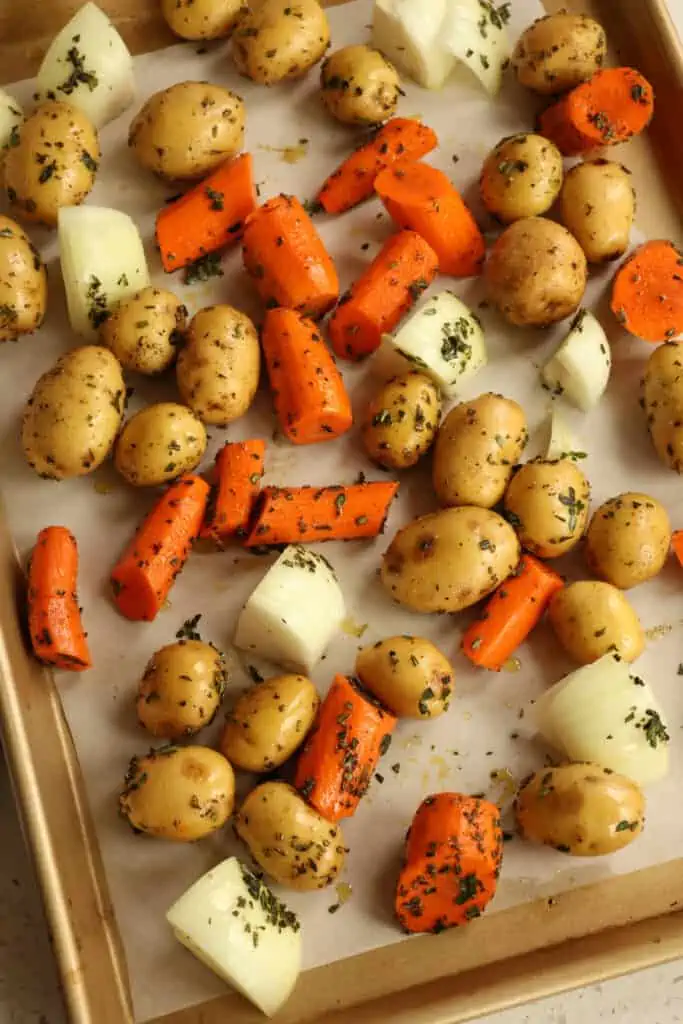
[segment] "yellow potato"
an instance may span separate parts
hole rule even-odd
[[[336,51],[323,62],[321,69],[321,97],[325,106],[338,121],[352,125],[379,125],[394,114],[400,93],[400,79],[394,66],[377,50],[365,45],[351,45]]]
[[[671,341],[654,348],[648,360],[642,387],[642,404],[646,414],[649,432],[656,452],[662,462],[677,473],[683,473],[683,342]]]
[[[166,290],[149,286],[119,304],[110,316],[106,318],[100,328],[100,341],[110,348],[125,369],[149,375],[160,373],[167,369],[175,359],[178,346],[182,344],[187,317],[187,309],[174,294]]]
[[[357,656],[355,670],[363,685],[384,705],[397,716],[416,718],[436,718],[448,709],[454,685],[454,670],[447,658],[433,643],[423,638],[402,635],[391,637],[362,649]]]
[[[117,441],[115,451],[115,466],[119,473],[130,483],[136,486],[156,486],[168,482],[196,468],[205,452],[207,441],[205,428],[199,419],[185,406],[169,402],[164,402],[145,407],[126,422]]]
[[[335,881],[343,866],[346,851],[340,827],[327,821],[315,810],[306,803],[293,787],[283,782],[275,781],[263,783],[250,792],[236,815],[235,830],[248,847],[252,856],[261,869],[275,881],[291,889],[305,891],[324,888]]]
[[[560,220],[578,241],[590,263],[598,263],[618,259],[628,248],[631,230],[635,214],[635,193],[627,170],[620,164],[603,159],[595,159],[574,166],[567,174],[560,195]]]
[[[161,12],[172,32],[184,40],[213,40],[229,36],[235,25],[243,6],[243,0],[161,0]]]
[[[120,811],[135,831],[180,842],[188,842],[200,839],[223,827],[233,812],[235,787],[232,767],[222,755],[207,747],[197,746],[180,747],[166,746],[131,760],[119,801]]]
[[[216,648],[199,640],[183,639],[159,649],[149,661],[139,685],[136,706],[139,721],[152,735],[168,739],[175,739],[195,734],[212,722],[220,707],[225,685],[225,672],[223,660]]]
[[[258,4],[245,6],[232,36],[232,54],[235,65],[241,74],[261,84],[270,85],[286,79],[300,78],[321,59],[329,45],[330,33],[326,15],[317,0],[261,0]]]
[[[549,619],[562,646],[579,664],[588,664],[597,660],[611,651],[630,663],[635,661],[643,651],[645,642],[644,634],[637,614],[621,590],[608,583],[600,581],[579,581],[569,585],[555,595],[549,607]]]
[[[606,57],[607,42],[604,30],[596,21],[584,15],[563,11],[538,19],[520,36],[513,53],[512,65],[518,80],[521,84],[542,95],[551,95],[567,91],[589,78],[602,67]]]
[[[445,506],[474,505],[490,509],[501,500],[516,465],[528,441],[528,431],[524,411],[515,401],[496,394],[484,394],[471,401],[456,405],[449,413],[439,429],[434,450],[433,465],[433,486],[439,501]]]
[[[550,209],[560,192],[563,179],[563,163],[562,154],[552,142],[539,135],[528,133],[506,137],[496,145],[484,162],[480,178],[480,193],[484,205],[501,223],[508,224],[519,219],[542,215]]]
[[[574,763],[538,771],[522,784],[515,801],[515,813],[520,834],[524,838],[547,845],[574,856],[598,856],[612,853],[630,844],[644,829],[645,798],[637,784],[624,776],[590,763]]]
[[[235,765],[248,771],[269,772],[285,763],[303,742],[313,723],[321,701],[313,683],[305,676],[292,674],[275,677],[257,684],[240,697],[226,721],[220,743],[221,752]]]
[[[386,381],[367,405],[362,426],[362,436],[365,449],[372,460],[386,468],[403,469],[415,465],[429,449],[434,440],[438,426],[441,408],[441,400],[439,390],[431,379],[419,371],[410,371]]]
[[[669,552],[672,530],[667,512],[659,501],[643,493],[627,492],[608,500],[596,510],[591,520],[586,536],[585,554],[588,567],[595,575],[621,589],[628,589],[655,577],[663,567]]]
[[[15,340],[21,335],[32,333],[42,324],[45,314],[47,298],[47,279],[46,270],[38,251],[20,226],[10,218],[0,215],[0,341]]]
[[[398,531],[384,555],[381,570],[382,583],[396,601],[417,611],[428,612],[455,612],[471,606],[492,592],[517,567],[520,552],[518,540],[513,529],[502,517],[487,509],[466,506],[447,509],[420,517]]]
[[[588,481],[576,464],[569,460],[546,461],[536,460],[524,464],[513,476],[504,495],[505,516],[516,530],[522,545],[525,549],[541,558],[555,558],[568,552],[579,543],[585,532],[589,514],[590,488]]]

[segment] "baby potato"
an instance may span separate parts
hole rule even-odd
[[[156,93],[145,103],[130,126],[128,143],[141,165],[166,180],[193,180],[203,177],[242,148],[245,122],[245,108],[242,98],[224,88],[204,82],[185,81]]]
[[[433,486],[439,501],[446,506],[473,505],[491,509],[501,500],[516,465],[528,441],[527,423],[524,411],[515,401],[496,394],[482,394],[472,401],[459,404],[450,411],[438,431],[433,458]]]
[[[519,561],[520,549],[515,531],[501,516],[487,509],[464,506],[443,510],[420,517],[398,531],[384,555],[380,572],[383,585],[397,602],[420,612],[456,612],[468,607],[487,596],[512,573]]]
[[[102,324],[100,330],[100,339],[115,355],[125,369],[148,375],[162,373],[175,359],[177,347],[183,342],[188,310],[174,294],[166,290],[148,286],[129,298],[124,300]]]
[[[212,40],[228,37],[232,31],[243,7],[243,0],[161,0],[162,15],[173,33],[183,39],[190,40]]]
[[[42,324],[45,314],[47,298],[47,279],[46,270],[38,251],[20,226],[10,218],[0,215],[0,341],[16,340],[20,335],[32,333]]]
[[[172,739],[193,735],[212,722],[220,707],[225,685],[225,669],[221,654],[211,645],[198,640],[182,639],[157,650],[147,665],[139,685],[136,705],[139,722],[154,736]]]
[[[402,635],[391,637],[362,649],[357,656],[355,670],[363,685],[384,705],[397,716],[421,719],[438,717],[448,710],[454,684],[454,670],[447,658],[431,641],[423,638]]]
[[[344,124],[357,125],[379,125],[394,114],[400,93],[400,79],[395,67],[377,50],[365,45],[351,45],[336,51],[323,62],[321,69],[321,97],[324,104],[333,117]]]
[[[248,847],[253,858],[263,871],[279,884],[298,891],[309,891],[324,888],[336,880],[343,866],[346,851],[340,827],[325,820],[318,812],[308,805],[293,787],[282,781],[260,783],[247,797],[235,817],[235,831]]]
[[[220,750],[233,764],[245,770],[259,773],[271,771],[286,762],[303,742],[315,719],[321,701],[313,683],[305,676],[292,674],[274,677],[256,685],[241,696],[227,718],[220,742]]]
[[[647,416],[648,429],[656,452],[662,462],[677,473],[683,474],[683,342],[671,341],[656,346],[649,357],[642,385],[642,404]]]
[[[542,215],[550,209],[560,192],[563,179],[563,158],[558,148],[550,141],[539,135],[529,133],[515,135],[502,139],[489,154],[484,163],[480,178],[480,192],[483,203],[492,215],[503,224],[508,224],[520,219]]]
[[[187,407],[175,403],[165,402],[151,405],[144,408],[127,421],[117,440],[115,451],[115,467],[127,481],[135,486],[156,486],[170,481],[196,468],[206,450],[207,438],[204,426]]]
[[[610,583],[594,581],[581,581],[572,583],[555,594],[549,608],[549,618],[560,644],[577,662],[585,665],[595,661],[611,651],[630,663],[635,661],[644,650],[645,638],[638,616],[622,592]]]
[[[186,344],[179,354],[176,370],[178,387],[183,400],[203,423],[224,426],[244,415],[252,404],[258,386],[260,367],[260,351],[257,331],[249,317],[228,305],[217,305],[200,310],[189,323]]]
[[[419,371],[410,371],[385,382],[367,406],[362,428],[362,437],[365,449],[371,459],[385,468],[404,469],[415,465],[431,446],[437,431],[441,408],[441,400],[439,390],[431,379]]]
[[[207,747],[199,746],[176,747],[171,745],[152,750],[145,757],[132,757],[119,800],[119,810],[135,831],[179,842],[191,842],[202,838],[218,830],[226,823],[233,811],[235,790],[234,774],[231,765],[221,754]]]
[[[321,59],[329,45],[330,33],[327,18],[319,3],[314,0],[261,0],[260,4],[244,7],[232,37],[232,54],[235,65],[241,74],[261,84],[271,85],[283,80],[300,78]]]
[[[105,459],[113,446],[124,415],[126,390],[120,365],[109,350],[98,346],[83,346],[65,353],[52,368],[40,377],[25,408],[22,424],[22,447],[29,465],[43,478],[58,480],[85,475],[95,470]]]
[[[563,11],[538,19],[520,36],[513,53],[512,65],[519,83],[542,95],[552,95],[566,91],[585,81],[601,68],[606,57],[607,42],[605,32],[597,22],[587,16]]]
[[[539,459],[524,464],[513,476],[504,495],[504,514],[517,532],[522,547],[541,558],[555,558],[567,553],[579,543],[585,532],[589,514],[590,488],[588,481],[576,464],[569,460],[545,461]]]
[[[82,204],[93,187],[101,153],[96,129],[80,109],[65,102],[47,101],[39,106],[12,134],[4,163],[4,186],[11,206],[22,219],[51,226],[56,226],[59,207]]]
[[[627,492],[608,500],[595,511],[586,534],[585,556],[588,567],[597,577],[623,590],[629,589],[654,577],[661,571],[668,556],[671,538],[671,527],[667,511],[659,501],[643,493]]]
[[[628,247],[635,213],[635,193],[630,181],[629,172],[621,164],[603,159],[596,159],[575,165],[567,174],[560,195],[560,220],[580,244],[589,262],[597,264],[620,258]]]
[[[585,290],[587,273],[586,258],[576,239],[562,226],[546,218],[532,217],[515,221],[501,234],[492,247],[484,272],[490,298],[509,322],[523,326],[546,326],[563,319],[577,310]]]
[[[522,784],[515,801],[515,814],[521,837],[538,842],[574,856],[598,856],[612,853],[630,844],[644,829],[645,798],[637,784],[624,776],[591,763],[573,763],[538,771]]]

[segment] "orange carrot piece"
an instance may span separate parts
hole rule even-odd
[[[294,311],[281,308],[268,311],[263,327],[262,344],[277,416],[283,431],[293,443],[303,445],[332,440],[349,430],[353,422],[351,403],[341,375],[316,325]]]
[[[588,152],[596,148],[621,143],[645,130],[652,117],[654,108],[654,93],[651,85],[638,71],[627,67],[602,69],[545,110],[540,117],[540,133],[555,143],[563,154],[569,156]]]
[[[623,262],[613,279],[611,302],[612,311],[626,330],[644,340],[654,343],[670,340],[683,332],[683,254],[672,242],[664,240],[653,240],[645,243]]]
[[[363,690],[356,679],[337,674],[320,709],[317,724],[309,735],[298,759],[294,784],[310,804],[327,820],[335,822],[354,814],[361,799],[366,793],[379,760],[388,749],[397,719]]]
[[[441,273],[457,277],[469,277],[481,273],[485,252],[485,242],[474,218],[459,193],[446,174],[430,165],[419,162],[401,161],[379,173],[375,181],[375,190],[390,215],[399,227],[417,232],[436,253]]]
[[[258,205],[253,178],[251,154],[245,153],[223,164],[208,177],[159,212],[156,221],[156,237],[164,269],[167,273],[186,266],[207,254],[232,244],[241,238],[245,221]]]
[[[398,491],[398,482],[369,482],[347,486],[313,487],[264,487],[251,532],[246,542],[247,547],[284,544],[373,538],[383,531],[390,504]]]
[[[269,200],[248,218],[243,235],[243,259],[246,270],[250,274],[261,297],[268,308],[284,306],[316,319],[329,310],[337,300],[339,293],[339,283],[335,266],[310,218],[298,200],[294,196],[280,195]]]
[[[435,252],[420,235],[412,231],[401,231],[390,238],[368,268],[341,299],[329,322],[329,333],[333,349],[340,358],[359,360],[375,351],[381,343],[382,335],[392,331],[432,281],[438,269],[438,259]]]
[[[188,475],[173,483],[157,501],[112,571],[111,578],[115,604],[123,615],[132,620],[152,621],[162,607],[177,575],[181,572],[191,548],[192,542],[198,535],[204,517],[210,487],[200,476]]]
[[[318,195],[318,201],[328,214],[338,214],[355,206],[372,195],[376,177],[383,169],[392,165],[396,160],[405,159],[417,160],[437,147],[438,141],[436,134],[427,126],[413,119],[395,118],[383,124],[370,140],[356,149],[324,183]]]
[[[683,530],[673,531],[671,543],[674,553],[680,565],[683,567]]]
[[[76,539],[66,527],[54,526],[43,529],[39,534],[31,556],[28,574],[28,614],[31,643],[36,657],[44,663],[66,670],[83,671],[91,667],[92,663],[84,630],[82,625],[77,593],[78,551]]]
[[[407,932],[440,932],[447,928],[466,924],[480,915],[494,896],[501,867],[503,839],[499,807],[485,800],[456,793],[444,792],[424,798],[416,813],[408,833],[405,860],[399,876],[395,902],[396,916]]]
[[[516,572],[497,588],[486,604],[481,616],[468,627],[462,639],[462,650],[474,665],[498,672],[539,622],[553,595],[565,585],[562,578],[545,564],[529,554],[523,554]]]
[[[209,499],[205,521],[199,537],[208,538],[220,543],[234,536],[242,537],[246,536],[253,509],[260,489],[260,482],[264,472],[265,442],[259,439],[240,442],[226,443],[217,456],[215,462],[216,486]]]

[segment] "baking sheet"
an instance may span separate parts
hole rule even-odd
[[[247,662],[228,649],[237,611],[272,560],[239,551],[194,554],[172,594],[170,606],[153,625],[125,623],[107,600],[107,573],[153,496],[132,491],[107,466],[90,478],[59,484],[38,480],[23,462],[17,441],[20,410],[35,381],[60,353],[78,343],[67,327],[54,237],[43,235],[43,251],[50,264],[50,312],[41,334],[4,349],[4,399],[1,417],[0,472],[17,545],[27,552],[39,528],[57,521],[75,530],[82,552],[81,596],[97,667],[84,677],[59,677],[66,710],[81,759],[110,886],[128,956],[137,1015],[143,1019],[222,993],[223,986],[173,942],[163,918],[168,905],[202,872],[238,848],[228,831],[190,848],[132,836],[116,816],[116,795],[130,755],[147,749],[150,740],[136,723],[133,702],[137,680],[153,650],[170,640],[186,618],[201,612],[203,634],[227,651],[231,670],[229,700],[250,682]],[[529,735],[521,713],[531,698],[571,668],[542,627],[520,653],[518,670],[494,675],[472,671],[456,651],[469,616],[416,617],[390,605],[374,574],[387,539],[374,543],[323,546],[340,575],[352,622],[367,628],[361,640],[342,630],[314,677],[323,693],[335,671],[351,671],[357,646],[392,633],[415,632],[431,637],[455,660],[458,695],[447,718],[428,724],[401,724],[380,770],[385,782],[375,786],[343,833],[351,850],[345,875],[354,895],[332,918],[328,908],[338,902],[335,890],[287,899],[303,918],[306,964],[311,967],[400,939],[391,916],[391,896],[403,833],[419,800],[429,791],[451,788],[484,793],[508,806],[517,778],[542,763],[546,752]],[[673,737],[670,779],[649,791],[648,830],[636,845],[606,861],[588,865],[513,841],[507,844],[503,877],[493,910],[663,861],[680,852],[683,827],[668,816],[680,767],[681,677],[677,677],[683,604],[680,572],[672,562],[657,581],[631,595],[652,638],[638,669],[657,688]],[[349,148],[349,131],[333,125],[319,108],[316,73],[302,83],[265,91],[235,76],[222,45],[201,54],[191,45],[136,59],[140,101],[158,89],[184,78],[207,79],[236,89],[247,102],[247,146],[253,153],[262,197],[288,190],[306,199]],[[625,337],[607,312],[603,298],[609,271],[594,278],[585,303],[600,313],[612,334],[615,367],[607,399],[591,416],[567,415],[576,424],[596,504],[622,489],[644,489],[666,503],[675,524],[683,520],[678,479],[655,460],[637,403],[639,378],[650,347]],[[493,105],[464,74],[437,96],[407,85],[400,113],[419,114],[438,131],[442,147],[430,159],[449,173],[479,213],[475,184],[483,156],[500,137],[532,125],[533,106],[510,82]],[[125,209],[142,226],[154,279],[181,292],[192,311],[210,302],[231,302],[258,318],[261,310],[243,274],[238,251],[224,259],[225,277],[190,290],[163,276],[151,244],[154,213],[172,189],[139,172],[125,144],[128,116],[103,131],[103,168],[89,202]],[[466,399],[491,388],[521,400],[530,420],[533,454],[544,445],[549,399],[538,383],[538,369],[562,332],[509,331],[491,310],[479,308],[487,333],[491,365],[462,392]],[[370,478],[382,476],[367,463],[355,436],[302,452],[277,439],[268,447],[266,484],[351,482],[362,468]],[[335,220],[318,219],[345,285],[362,270],[392,228],[377,203]],[[401,496],[389,516],[388,536],[416,514],[433,508],[427,472],[419,470],[403,476]],[[206,466],[222,442],[258,434],[270,439],[276,426],[265,389],[246,418],[226,431],[213,430]],[[335,47],[364,38],[372,5],[363,0],[329,12]],[[390,362],[382,352],[369,365],[344,370],[358,412],[374,386],[390,372]],[[174,397],[173,378],[161,383],[131,378],[133,411],[149,400]],[[512,37],[542,11],[532,0],[512,0]],[[484,296],[478,282],[439,281],[436,287],[452,287],[475,308]],[[562,559],[562,572],[579,579],[581,567]],[[30,97],[31,85],[23,85],[20,98]],[[217,727],[199,738],[211,743]],[[263,674],[269,667],[251,660]]]

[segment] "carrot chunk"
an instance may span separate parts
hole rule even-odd
[[[621,265],[614,278],[612,287],[611,308],[617,318],[627,331],[646,341],[656,343],[671,339],[683,333],[683,254],[672,242],[664,240],[652,240],[643,244]]]
[[[246,536],[254,506],[260,489],[260,482],[264,472],[265,442],[260,439],[225,444],[215,459],[215,485],[209,499],[205,520],[199,536],[221,543],[235,536]]]
[[[41,530],[31,556],[28,577],[28,614],[31,643],[36,657],[43,662],[61,669],[80,671],[90,668],[92,663],[82,622],[77,593],[78,551],[76,539],[67,528],[59,526],[52,526]]]

